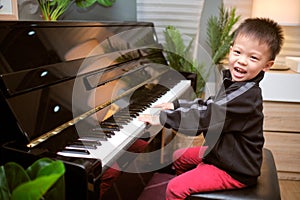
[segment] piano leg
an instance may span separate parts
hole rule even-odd
[[[100,199],[102,199],[103,195],[111,188],[113,184],[122,173],[117,160],[110,168],[109,168],[103,173],[100,179],[101,183],[100,184]],[[139,153],[143,152],[146,148],[148,144],[149,143],[141,139],[138,139],[129,147],[127,151],[135,153]],[[126,160],[128,161],[128,159],[126,156]],[[133,157],[132,161],[134,159]]]

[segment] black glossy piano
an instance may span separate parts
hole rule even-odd
[[[139,138],[150,141],[160,131],[161,127],[150,127],[136,119],[139,114],[152,112],[151,107],[157,103],[175,100],[190,89],[190,82],[179,73],[169,68],[161,46],[157,40],[153,24],[146,22],[85,22],[61,21],[55,22],[33,21],[0,21],[0,103],[1,107],[0,124],[1,164],[10,161],[14,161],[26,166],[30,165],[36,158],[47,157],[62,160],[66,167],[66,199],[98,199],[101,174],[114,162],[118,159],[135,140]]]

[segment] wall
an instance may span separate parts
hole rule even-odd
[[[76,7],[73,3],[60,19],[65,20],[85,20],[108,21],[136,21],[136,0],[117,0],[112,7],[106,8],[100,5],[95,4],[89,8],[84,9]],[[36,0],[18,0],[19,20],[41,20],[40,14]]]
[[[285,64],[285,57],[288,56],[296,56],[300,57],[300,36],[299,38],[300,32],[300,26],[282,26],[283,28],[285,39],[282,49],[279,55],[277,56],[276,61],[277,64]],[[251,17],[252,5],[252,0],[245,0],[241,1],[237,0],[223,0],[224,3],[226,7],[230,8],[231,7],[236,7],[237,9],[237,13],[241,15],[242,19],[246,18]],[[241,19],[240,22],[242,21]]]
[[[202,25],[199,25],[200,21],[200,17],[205,0],[184,0],[186,1],[174,0],[137,0],[137,19],[141,21],[153,21],[155,25],[158,35],[159,41],[164,42],[163,31],[167,25],[174,25],[180,30],[182,34],[186,35],[191,38],[196,37],[197,33],[201,32],[205,34],[205,29],[204,31],[199,27],[204,25],[202,21]],[[277,58],[275,63],[281,64],[285,64],[285,56],[300,56],[300,26],[289,27],[283,26],[285,37],[285,41],[281,52]],[[238,15],[241,15],[241,19],[237,25],[245,19],[251,17],[252,5],[252,0],[223,0],[224,4],[226,8],[230,8],[235,7]],[[214,14],[216,12],[210,9],[208,13]],[[213,0],[206,0],[210,2]]]

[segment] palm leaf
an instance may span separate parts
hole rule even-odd
[[[236,16],[236,9],[234,8],[230,10],[225,9],[224,4],[222,4],[219,9],[219,15],[218,17],[214,16],[211,16],[208,20],[207,37],[208,35],[207,44],[210,46],[212,59],[214,64],[220,64],[223,59],[225,58],[229,51],[230,46],[232,42],[233,36],[232,30],[234,26],[237,22],[239,20],[240,16]]]
[[[166,53],[166,57],[168,61],[170,66],[174,69],[180,72],[191,72],[197,74],[197,84],[196,91],[195,91],[198,97],[202,92],[208,76],[205,72],[204,68],[205,66],[204,64],[200,64],[196,61],[192,59],[191,55],[191,50],[193,43],[194,39],[191,39],[187,45],[185,45],[182,35],[178,29],[177,29],[173,26],[167,26],[164,32],[165,39],[164,50]]]

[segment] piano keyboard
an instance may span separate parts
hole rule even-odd
[[[162,95],[153,100],[154,99],[147,98],[147,94],[139,95],[137,96],[143,98],[143,102],[139,99],[135,99],[133,103],[129,105],[129,109],[123,109],[108,119],[100,123],[100,127],[92,128],[92,133],[82,136],[75,142],[65,147],[64,149],[57,152],[58,155],[69,157],[92,158],[100,159],[103,167],[108,165],[115,161],[136,139],[142,136],[145,131],[149,131],[153,136],[153,132],[158,133],[162,126],[156,126],[146,127],[145,123],[138,120],[137,116],[141,114],[147,114],[151,112],[151,114],[158,114],[159,110],[157,109],[151,109],[154,105],[166,102],[170,102],[181,96],[191,85],[189,80],[182,80],[170,89],[164,91]],[[156,96],[152,92],[148,96]],[[146,98],[150,102],[144,102]]]

